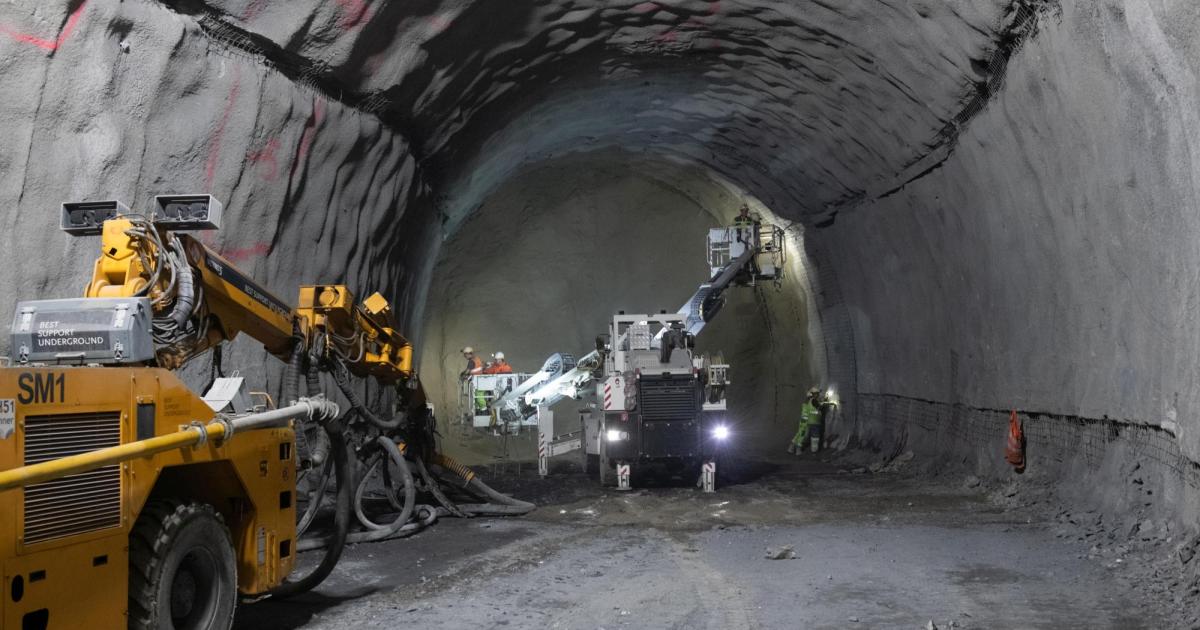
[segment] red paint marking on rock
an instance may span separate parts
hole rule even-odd
[[[235,65],[233,86],[227,99],[226,105],[216,130],[210,140],[205,169],[205,182],[207,190],[211,191],[215,178],[216,170],[220,157],[221,145],[228,121],[232,113],[240,88],[240,69]]]
[[[258,16],[264,10],[268,0],[253,0],[247,7],[240,18],[244,21],[251,20]]]
[[[649,1],[645,2],[642,2],[632,7],[631,12],[638,14],[643,14],[653,12],[658,10],[662,7],[656,2]]]
[[[439,34],[449,28],[452,23],[452,18],[451,18],[441,14],[432,16],[428,21],[430,30],[433,34]]]
[[[250,246],[241,248],[223,249],[218,252],[222,257],[231,262],[237,263],[264,256],[270,252],[270,243],[259,242]]]
[[[354,27],[364,22],[369,21],[371,13],[369,5],[363,0],[335,0],[342,12],[338,24],[341,29],[346,30]]]
[[[77,25],[89,0],[83,0],[68,17],[62,29],[56,39],[51,40],[24,33],[6,25],[0,25],[0,32],[19,42],[35,46],[54,53],[69,37]]]
[[[293,175],[300,164],[306,159],[310,152],[318,127],[323,122],[325,105],[323,101],[314,97],[312,113],[306,122],[297,150],[295,162],[293,163],[292,170]]]
[[[280,144],[278,138],[271,138],[261,150],[248,153],[246,157],[247,162],[266,165],[266,169],[262,174],[263,179],[267,181],[274,181],[278,176],[278,165],[277,154]]]

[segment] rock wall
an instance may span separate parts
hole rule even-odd
[[[1200,440],[1199,333],[1195,305],[1200,294],[1196,162],[1200,139],[1196,105],[1200,53],[1194,40],[1200,14],[1192,2],[1129,2],[1066,3],[1010,62],[1003,90],[964,130],[952,155],[937,169],[897,193],[838,216],[834,226],[816,232],[828,242],[854,326],[860,390],[871,407],[861,415],[864,440],[880,445],[915,444],[949,432],[943,448],[974,454],[982,466],[1000,469],[1008,409],[1020,410],[1030,433],[1031,468],[1084,479],[1082,492],[1128,506],[1150,500],[1184,514],[1195,513]]]
[[[10,321],[16,300],[80,296],[98,251],[98,238],[71,238],[57,230],[60,201],[117,198],[136,208],[145,208],[154,194],[209,191],[225,203],[224,228],[202,238],[288,302],[294,301],[298,283],[334,281],[379,288],[393,298],[404,321],[414,322],[423,289],[421,262],[436,248],[429,198],[407,141],[379,120],[296,83],[260,60],[244,56],[201,33],[195,21],[154,3],[92,0],[34,8],[33,3],[8,3],[0,7],[0,119],[6,141],[0,144],[0,206],[5,226],[4,247],[10,262],[0,269],[0,286],[10,298],[0,305],[0,321]],[[238,343],[242,367],[270,365],[252,343]]]
[[[12,298],[0,310],[6,319],[16,298],[77,295],[94,246],[53,230],[58,201],[115,196],[138,205],[160,192],[210,191],[227,202],[227,229],[210,237],[213,245],[288,299],[299,282],[336,280],[385,290],[420,343],[425,296],[442,237],[451,236],[512,177],[550,159],[590,169],[588,158],[617,149],[648,163],[689,162],[674,189],[727,180],[803,233],[803,310],[773,330],[784,354],[824,347],[803,367],[852,391],[840,430],[875,448],[923,446],[993,464],[1006,408],[1024,411],[1035,444],[1065,467],[1075,466],[1070,450],[1082,443],[1084,468],[1117,478],[1131,465],[1153,462],[1161,486],[1185,498],[1200,484],[1197,363],[1195,211],[1197,8],[1188,0],[1033,1],[1023,0],[821,2],[785,0],[538,1],[534,2],[335,0],[73,0],[0,4],[0,199],[12,263],[0,270],[0,285]]]

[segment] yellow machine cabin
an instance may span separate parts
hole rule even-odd
[[[377,294],[359,306],[345,286],[333,285],[303,288],[297,312],[183,231],[218,227],[222,206],[206,194],[157,197],[149,219],[134,214],[117,201],[62,205],[62,228],[73,235],[101,237],[101,253],[83,298],[19,302],[10,337],[12,364],[0,369],[0,616],[3,629],[80,628],[228,628],[238,598],[311,587],[323,574],[299,585],[287,581],[295,555],[299,425],[321,428],[336,423],[338,408],[310,389],[308,398],[281,401],[279,410],[265,396],[256,407],[238,410],[221,397],[202,399],[172,371],[198,354],[246,332],[281,360],[295,362],[334,353],[355,374],[383,375],[399,385],[411,377],[411,345],[394,330],[387,302]]]
[[[295,535],[293,431],[287,426],[238,434],[230,440],[209,439],[199,445],[199,433],[184,429],[198,443],[32,484],[20,490],[0,493],[0,554],[6,587],[2,605],[4,628],[118,628],[127,626],[127,584],[149,583],[151,576],[129,575],[130,565],[149,572],[164,561],[178,561],[187,573],[228,570],[227,561],[236,561],[236,587],[243,593],[264,593],[280,583],[291,571]],[[215,413],[170,371],[158,368],[49,367],[0,369],[0,422],[6,427],[0,442],[0,469],[8,470],[173,434],[197,422],[208,423]],[[228,544],[177,548],[182,558],[165,558],[183,535],[229,537]],[[207,611],[188,610],[185,602],[171,611],[176,627],[189,627],[188,618],[203,616]],[[218,593],[210,602],[233,608],[236,592]]]

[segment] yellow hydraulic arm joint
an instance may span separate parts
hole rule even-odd
[[[102,254],[95,262],[92,279],[85,293],[86,297],[130,297],[146,290],[153,272],[153,265],[158,256],[157,249],[150,243],[133,236],[135,232],[133,223],[124,217],[105,221],[102,228]]]
[[[153,301],[156,316],[163,316],[178,298],[181,273],[190,272],[195,290],[196,312],[203,321],[200,334],[159,350],[158,361],[162,367],[177,368],[196,355],[244,332],[262,343],[270,353],[286,361],[291,350],[291,343],[295,330],[292,308],[193,237],[175,233],[147,222],[117,217],[103,221],[101,228],[101,254],[94,265],[93,276],[85,292],[86,297],[128,297],[145,295]],[[176,255],[173,269],[166,247],[176,244],[182,251],[182,260]]]
[[[296,308],[292,308],[196,239],[182,230],[215,229],[221,205],[209,196],[182,196],[157,197],[153,219],[133,214],[117,202],[88,207],[64,204],[64,229],[78,235],[101,235],[101,253],[86,291],[87,297],[146,297],[151,302],[156,364],[175,370],[194,357],[244,333],[261,342],[267,351],[286,363],[291,360],[299,338],[301,349],[320,360],[334,362],[357,377],[374,377],[387,384],[419,390],[414,372],[412,344],[398,332],[390,305],[378,292],[359,302],[346,285],[332,284],[302,286]],[[424,404],[423,395],[407,397],[414,404]]]
[[[296,313],[299,327],[308,347],[331,353],[341,359],[352,373],[359,376],[372,376],[392,382],[404,381],[412,376],[412,344],[395,329],[389,304],[378,292],[358,304],[353,294],[345,285],[313,285],[301,287]]]

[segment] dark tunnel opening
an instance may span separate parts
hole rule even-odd
[[[483,358],[501,350],[518,372],[533,373],[556,351],[584,355],[615,313],[675,312],[708,277],[708,229],[729,225],[744,202],[770,222],[779,220],[756,199],[705,169],[610,149],[572,155],[527,167],[493,192],[447,240],[431,283],[423,350],[424,380],[448,420],[447,450],[469,462],[489,463],[502,442],[510,457],[532,459],[537,447],[537,431],[529,428],[510,442],[461,426],[474,411],[475,401],[459,387],[462,347],[472,346]],[[698,352],[720,358],[732,366],[731,404],[727,416],[748,452],[782,451],[793,435],[804,395],[811,385],[838,386],[822,379],[825,368],[824,349],[810,338],[820,333],[810,326],[809,276],[799,227],[788,232],[787,266],[781,280],[728,291],[727,304],[698,338]],[[585,390],[579,399],[568,399],[555,406],[557,422],[569,428],[589,396]]]

